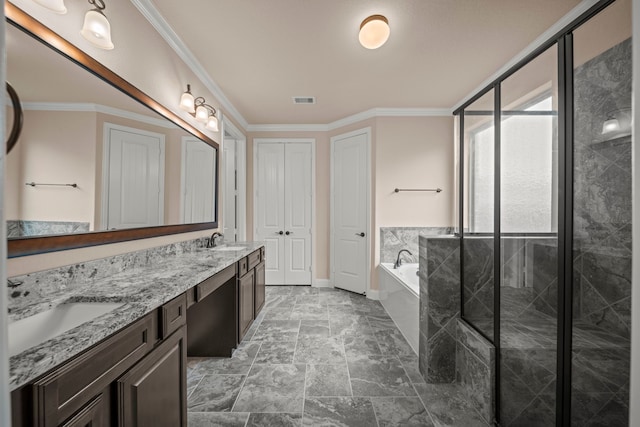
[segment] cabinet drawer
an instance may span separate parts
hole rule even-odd
[[[265,261],[266,258],[265,249],[264,247],[260,248],[261,260],[261,261]]]
[[[100,394],[90,402],[69,420],[62,424],[61,427],[84,427],[88,426],[93,427],[103,427],[103,413],[105,410],[102,394]]]
[[[247,257],[248,261],[248,270],[250,270],[254,268],[260,263],[261,259],[261,254],[259,250],[256,250]]]
[[[167,303],[162,306],[160,314],[160,338],[164,339],[170,335],[176,330],[186,323],[186,295],[184,294]]]
[[[237,262],[237,267],[238,271],[237,272],[237,276],[240,277],[244,276],[248,271],[248,262],[246,257],[244,258],[243,258]]]
[[[236,266],[232,265],[215,274],[207,279],[196,286],[196,301],[199,302],[235,276],[235,267]]]
[[[157,323],[157,313],[153,312],[127,327],[122,331],[96,345],[81,355],[33,383],[33,393],[35,413],[34,425],[41,427],[58,426],[63,420],[67,419],[77,411],[91,398],[95,396],[132,366],[152,349],[156,341],[158,328]]]

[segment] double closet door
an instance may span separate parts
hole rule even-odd
[[[267,285],[311,285],[311,240],[313,195],[312,190],[312,154],[313,144],[309,142],[276,142],[255,140],[256,155],[255,180],[255,240],[264,241],[267,255],[265,276]]]

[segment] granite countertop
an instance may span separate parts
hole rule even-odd
[[[152,266],[133,268],[105,278],[91,280],[65,294],[58,293],[50,299],[13,310],[9,316],[9,322],[30,316],[60,304],[74,302],[122,302],[122,306],[12,357],[9,361],[10,389],[12,391],[33,380],[137,320],[218,272],[233,264],[250,253],[263,246],[261,242],[233,242],[232,247],[240,246],[241,250],[220,251],[203,248],[191,252],[168,256]]]

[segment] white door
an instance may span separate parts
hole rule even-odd
[[[331,238],[332,244],[332,273],[334,286],[357,293],[366,293],[368,286],[369,270],[368,266],[369,230],[368,226],[369,206],[369,157],[368,153],[369,137],[369,130],[363,130],[331,138],[332,154],[332,198],[331,202],[332,216]]]
[[[197,138],[183,137],[182,144],[181,190],[182,194],[182,223],[189,224],[189,223],[210,222],[215,220],[215,203],[216,157],[214,148]]]
[[[103,210],[104,216],[102,222],[106,229],[116,229],[155,226],[163,225],[164,219],[164,135],[109,124],[105,124],[105,166],[106,176],[104,182],[106,186]]]
[[[223,233],[226,242],[233,242],[237,241],[237,210],[238,206],[237,175],[237,171],[236,140],[229,138],[225,138],[223,142],[224,199],[223,204],[224,213],[223,216]]]
[[[312,144],[304,142],[256,142],[256,204],[256,240],[264,241],[266,249],[266,283],[272,285],[284,284],[291,285],[311,285],[311,279],[312,165]]]

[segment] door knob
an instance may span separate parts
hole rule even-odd
[[[363,232],[359,233],[355,233],[356,236],[365,237],[365,233]]]
[[[276,234],[281,235],[285,234],[284,233],[283,231],[278,231],[280,232],[276,232]]]
[[[293,234],[293,232],[286,231],[285,234],[288,235]]]

